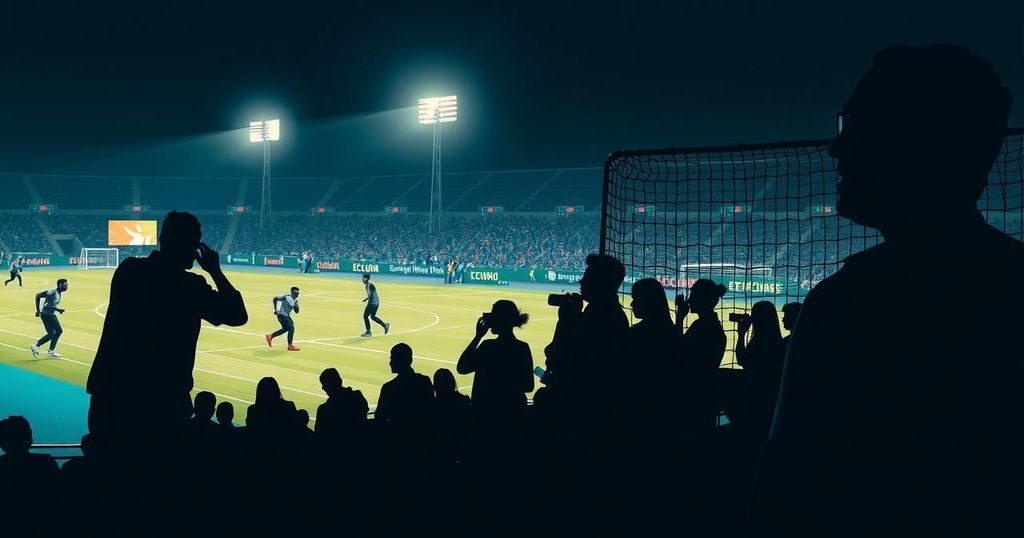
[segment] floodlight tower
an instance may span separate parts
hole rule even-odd
[[[271,220],[272,201],[271,190],[270,157],[270,142],[280,140],[280,119],[274,119],[249,122],[249,139],[251,143],[263,143],[263,156],[262,179],[259,234],[262,234],[265,222],[269,227]]]
[[[429,215],[429,230],[432,234],[435,230],[441,233],[443,225],[443,214],[440,151],[441,147],[440,130],[441,124],[455,122],[457,118],[457,96],[452,96],[425,98],[419,99],[419,111],[418,115],[419,123],[425,125],[433,125],[433,143],[431,173],[431,195]]]

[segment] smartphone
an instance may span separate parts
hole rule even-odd
[[[535,376],[536,374],[539,378],[543,378],[546,372],[545,371],[542,367],[538,366],[534,369]]]

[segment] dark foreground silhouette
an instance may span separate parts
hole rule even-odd
[[[482,318],[455,369],[476,374],[471,399],[462,394],[450,369],[416,372],[453,358],[419,357],[406,342],[393,346],[388,360],[395,377],[383,386],[372,420],[365,397],[342,378],[359,385],[358,373],[328,367],[318,375],[326,400],[312,417],[286,398],[274,377],[260,379],[242,427],[233,426],[234,406],[204,391],[189,399],[200,320],[239,326],[247,320],[244,303],[216,265],[216,254],[201,245],[199,224],[189,214],[169,214],[161,235],[161,251],[145,259],[127,259],[115,273],[102,340],[88,384],[92,404],[82,457],[57,472],[52,458],[30,454],[31,428],[21,416],[0,423],[0,525],[12,534],[137,535],[197,534],[479,535],[644,536],[1024,535],[1019,520],[1024,473],[1021,419],[1024,287],[1003,285],[1024,275],[1024,246],[986,225],[976,207],[1006,127],[1011,97],[989,65],[958,47],[896,48],[881,52],[844,107],[845,129],[832,147],[841,174],[839,212],[856,222],[883,231],[885,243],[849,258],[842,269],[813,289],[803,306],[785,305],[781,322],[794,333],[783,339],[774,304],[759,303],[737,323],[740,370],[720,369],[726,350],[725,326],[715,310],[727,289],[703,278],[675,300],[675,319],[658,280],[639,280],[631,288],[632,327],[619,301],[626,268],[610,256],[589,255],[578,295],[554,296],[559,316],[531,407],[524,397],[533,388],[532,353],[513,333],[527,319],[511,301],[499,300]],[[218,289],[187,270],[196,256]],[[964,271],[950,274],[951,252]]]

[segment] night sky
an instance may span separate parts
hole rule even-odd
[[[778,2],[682,1],[670,2],[393,2],[371,1],[240,3],[180,1],[164,3],[48,3],[42,8],[5,4],[0,20],[0,171],[77,171],[99,173],[247,173],[255,155],[238,129],[254,116],[281,115],[288,143],[276,149],[275,173],[316,175],[417,172],[429,169],[430,131],[414,124],[417,96],[459,94],[461,120],[445,133],[445,167],[456,170],[582,166],[599,166],[610,151],[622,148],[702,145],[830,137],[835,113],[877,49],[892,43],[921,44],[939,42],[963,44],[993,62],[1017,98],[1011,124],[1024,125],[1024,2],[902,2]]]

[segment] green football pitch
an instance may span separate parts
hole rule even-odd
[[[463,285],[444,285],[438,280],[375,280],[383,304],[377,315],[391,324],[390,334],[384,335],[381,327],[374,325],[374,337],[361,339],[364,289],[357,275],[305,275],[289,272],[226,271],[230,280],[243,294],[250,318],[242,327],[215,327],[204,323],[198,343],[194,376],[196,390],[209,390],[236,407],[236,422],[244,422],[246,406],[253,401],[257,381],[264,376],[274,376],[282,388],[283,395],[314,416],[316,407],[325,400],[317,378],[324,368],[336,367],[347,384],[362,391],[372,406],[376,403],[381,385],[393,377],[388,365],[389,349],[401,341],[413,347],[415,370],[429,376],[442,367],[454,372],[457,359],[474,334],[474,326],[481,313],[489,310],[495,299],[513,299],[532,319],[516,334],[531,345],[536,365],[544,365],[543,348],[550,340],[556,320],[556,309],[546,304],[547,291]],[[112,270],[78,270],[26,269],[23,288],[12,284],[0,290],[0,362],[84,387],[101,333]],[[45,345],[40,359],[33,359],[28,347],[45,332],[31,305],[36,292],[54,287],[57,278],[68,278],[70,286],[60,305],[67,311],[60,318],[64,331],[58,347],[63,359],[45,359]],[[286,294],[292,285],[301,287],[300,313],[294,314],[298,352],[286,352],[286,337],[278,337],[269,349],[263,335],[280,328],[271,305],[272,296]],[[145,362],[149,335],[138,335],[138,362]],[[473,376],[456,376],[460,390],[469,394]]]

